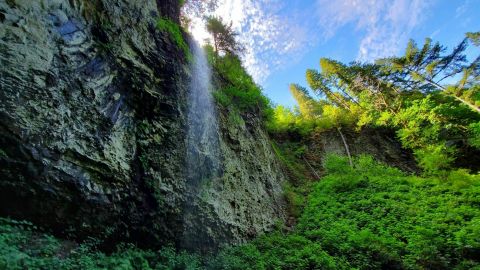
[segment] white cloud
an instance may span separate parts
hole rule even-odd
[[[317,0],[317,14],[326,40],[336,34],[338,29],[348,24],[354,24],[356,27],[356,31],[362,34],[357,59],[361,61],[370,61],[382,57],[386,57],[398,54],[400,49],[405,45],[413,30],[420,24],[422,16],[424,16],[425,8],[432,2],[428,0],[339,0],[333,1],[329,0]]]
[[[395,55],[404,47],[413,30],[419,25],[427,7],[435,0],[313,0],[313,4],[302,9],[295,9],[296,3],[305,6],[303,0],[219,0],[219,8],[215,11],[215,15],[222,17],[224,21],[231,22],[234,28],[240,33],[239,38],[247,46],[243,61],[246,68],[258,83],[262,83],[274,71],[293,65],[298,62],[305,53],[320,40],[327,40],[339,34],[340,28],[353,25],[357,34],[362,35],[358,50],[357,59],[363,61],[370,61],[380,57],[385,57]],[[193,33],[200,41],[208,36],[201,20],[195,20]]]
[[[256,81],[260,83],[264,81],[272,72],[297,61],[305,50],[309,43],[306,28],[301,25],[299,20],[280,14],[281,9],[284,7],[284,1],[276,0],[220,0],[219,6],[215,13],[216,16],[221,16],[226,23],[232,22],[233,26],[239,34],[240,41],[245,45],[246,49],[243,61],[246,68]],[[203,23],[199,20],[194,20],[194,25],[195,29],[192,31],[198,40],[202,40],[208,35],[203,28]]]

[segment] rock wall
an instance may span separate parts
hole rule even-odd
[[[391,166],[393,166],[407,172],[415,173],[419,171],[411,150],[403,149],[401,143],[396,139],[395,132],[391,130],[379,128],[369,128],[367,127],[358,132],[353,130],[343,129],[342,131],[352,156],[364,154],[372,155],[376,159]],[[323,166],[323,161],[326,155],[331,153],[335,154],[346,155],[346,150],[342,138],[337,130],[333,129],[332,130],[314,134],[305,143],[307,147],[305,154],[306,158],[311,161],[312,165],[316,170],[321,171]]]
[[[285,223],[286,215],[286,205],[283,194],[282,185],[286,179],[271,147],[270,141],[258,117],[247,117],[245,121],[235,112],[224,109],[219,111],[220,121],[220,141],[222,170],[221,176],[211,179],[204,179],[193,200],[194,208],[187,211],[185,230],[183,237],[185,247],[193,246],[216,246],[216,243],[241,243],[254,238],[266,231],[271,231],[276,225]],[[194,215],[199,212],[203,215]]]
[[[209,250],[226,243],[238,243],[271,229],[276,220],[285,219],[281,187],[283,177],[271,151],[267,138],[258,120],[252,119],[249,124],[233,125],[223,116],[221,142],[224,175],[207,183],[197,197],[195,216],[184,215],[188,189],[185,178],[186,93],[189,73],[187,59],[166,33],[158,31],[154,25],[160,16],[178,21],[179,13],[178,1],[82,0],[0,0],[0,149],[0,215],[30,220],[57,233],[82,239],[88,236],[99,237],[108,245],[123,240],[132,241],[142,246],[157,246],[171,241],[191,249]]]

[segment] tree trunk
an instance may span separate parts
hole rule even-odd
[[[452,95],[453,97],[464,104],[468,106],[472,109],[478,112],[479,114],[480,112],[480,108],[479,108],[472,104],[466,101],[461,98],[454,95]]]
[[[313,167],[312,167],[305,157],[303,157],[303,159],[306,163],[317,178],[318,179],[320,179],[320,177]]]
[[[350,166],[353,168],[353,164],[351,156],[348,145],[344,136],[342,132],[341,133],[341,129],[337,127],[337,131],[338,131],[342,139],[347,155],[349,159]]]
[[[446,94],[455,98],[455,99],[468,106],[475,111],[479,113],[480,113],[480,108],[461,98],[456,96],[457,95],[451,94]],[[424,78],[426,81],[428,83],[434,86],[443,91],[445,91],[445,88],[437,83],[431,80]]]

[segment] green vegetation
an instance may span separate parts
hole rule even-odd
[[[179,25],[176,23],[167,18],[160,18],[157,22],[157,27],[160,31],[169,33],[170,37],[175,44],[179,48],[184,52],[184,54],[187,58],[191,58],[191,54],[188,46],[183,37],[182,31]]]
[[[213,45],[205,46],[217,88],[213,95],[229,124],[243,126],[251,119],[260,118],[266,125],[271,134],[285,140],[272,141],[272,148],[290,180],[283,186],[289,214],[297,222],[294,227],[282,228],[240,246],[223,248],[218,254],[198,255],[176,250],[171,245],[157,250],[142,250],[131,244],[120,244],[110,253],[101,252],[101,240],[89,239],[81,243],[59,239],[29,222],[0,218],[0,269],[253,269],[480,269],[480,176],[465,168],[480,169],[479,164],[458,163],[459,159],[468,159],[480,152],[480,57],[468,63],[464,53],[469,44],[480,46],[480,32],[468,33],[465,39],[448,54],[443,46],[428,39],[419,47],[413,40],[409,43],[403,56],[380,59],[374,64],[355,63],[345,64],[326,58],[320,59],[320,70],[308,70],[305,75],[311,91],[293,83],[289,89],[299,105],[292,110],[278,105],[274,108],[242,65],[239,55],[243,51],[231,26],[211,16],[207,21],[207,28],[213,37]],[[315,133],[341,128],[360,129],[368,126],[394,129],[402,145],[413,152],[423,171],[422,175],[410,175],[375,161],[371,156],[358,156],[350,160],[345,157],[332,155],[325,158],[323,170],[316,172],[308,163],[304,139]],[[167,18],[159,18],[156,28],[166,33],[187,58],[191,58],[181,27]],[[144,122],[139,124],[136,135],[158,141],[162,140],[156,129],[164,129],[160,124]],[[185,8],[199,12],[216,5],[216,1],[178,0]],[[159,192],[157,183],[144,176],[145,188],[151,190],[158,205],[163,205],[163,198]],[[148,170],[149,161],[159,159],[154,150],[138,154],[142,170]],[[94,1],[84,7],[84,12],[100,9],[101,1]],[[101,44],[100,50],[111,51],[111,44]],[[91,17],[100,22],[103,14],[98,12]],[[0,158],[8,156],[0,149]],[[14,5],[15,0],[7,0],[7,4]],[[213,185],[211,181],[205,180],[204,185]],[[451,84],[442,83],[448,78]]]
[[[223,251],[223,265],[238,265],[226,269],[470,269],[480,266],[478,255],[480,250],[480,176],[468,174],[465,170],[452,171],[444,178],[431,177],[425,178],[407,175],[398,170],[375,162],[371,157],[363,156],[355,159],[355,168],[350,168],[347,157],[329,156],[326,161],[327,176],[314,185],[305,208],[294,231],[289,233],[277,232],[257,239],[245,246]]]
[[[271,116],[272,110],[269,99],[263,95],[262,90],[254,81],[242,65],[241,61],[237,55],[233,54],[227,53],[222,56],[218,55],[214,50],[212,46],[205,46],[209,60],[213,67],[214,74],[217,79],[217,84],[221,87],[212,93],[218,105],[226,109],[238,111],[240,114],[251,113],[267,119]]]
[[[315,181],[318,180],[316,175],[314,175],[311,169],[307,167],[306,163],[303,156],[305,151],[306,146],[298,142],[285,142],[281,143],[272,142],[272,147],[279,161],[281,162],[290,181],[284,184],[283,189],[288,205],[288,213],[293,217],[298,218],[301,214],[305,205],[307,197]]]
[[[222,52],[226,54],[235,55],[241,54],[245,50],[242,44],[238,42],[236,38],[238,34],[234,31],[232,27],[232,22],[228,25],[223,22],[221,18],[213,17],[207,17],[206,30],[212,35],[213,39],[213,46],[216,53]]]
[[[474,164],[456,164],[457,158],[470,151],[479,151],[480,95],[479,81],[480,77],[480,57],[468,63],[464,53],[470,42],[476,42],[477,33],[469,33],[467,37],[449,53],[445,53],[446,49],[438,43],[434,44],[428,38],[423,46],[419,47],[412,40],[408,45],[404,56],[381,59],[374,64],[352,63],[348,65],[326,58],[320,60],[321,71],[309,70],[305,74],[311,90],[323,99],[318,100],[311,97],[306,89],[294,84],[290,89],[299,107],[293,111],[277,106],[268,125],[271,133],[297,133],[303,135],[343,126],[353,129],[359,129],[365,126],[372,126],[392,128],[396,130],[398,136],[404,147],[414,151],[418,162],[427,174],[443,174],[455,166],[476,168]],[[442,84],[447,77],[454,83]]]
[[[120,269],[322,269],[472,269],[479,266],[480,234],[480,175],[473,175],[464,170],[451,171],[442,178],[436,177],[423,178],[406,174],[398,170],[378,163],[368,156],[362,156],[355,159],[355,168],[350,167],[346,157],[330,156],[325,161],[327,175],[314,185],[294,230],[288,233],[280,231],[262,236],[247,244],[222,250],[219,255],[202,257],[176,251],[169,247],[156,251],[140,250],[132,246],[119,246],[116,252],[108,255],[95,250],[95,240],[79,245],[56,239],[46,234],[38,233],[36,228],[29,223],[0,219],[0,267],[11,269]]]
[[[80,245],[73,242],[60,240],[48,234],[40,232],[38,228],[27,222],[21,222],[8,219],[0,218],[0,269],[80,269],[84,270],[103,269],[143,270],[154,269],[200,269],[201,262],[200,257],[182,252],[178,253],[169,246],[157,251],[141,250],[131,245],[119,245],[116,251],[108,255],[97,250],[98,241],[92,239]]]
[[[229,112],[229,119],[233,114],[237,118],[249,114],[254,114],[261,117],[265,120],[270,118],[272,113],[272,108],[269,99],[263,95],[262,90],[254,81],[243,66],[239,56],[243,51],[243,45],[236,40],[237,33],[233,32],[232,25],[226,25],[222,20],[215,17],[208,17],[206,20],[206,28],[212,36],[214,44],[205,46],[204,48],[207,54],[208,60],[212,67],[217,88],[213,93],[216,103]],[[243,123],[243,120],[235,122]]]

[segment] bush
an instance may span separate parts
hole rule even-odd
[[[191,270],[202,269],[201,258],[195,255],[175,251],[172,247],[165,247],[157,251],[141,250],[132,245],[119,245],[116,252],[108,255],[96,250],[94,240],[80,244],[72,244],[72,242],[60,240],[50,235],[41,232],[30,223],[0,218],[0,269],[83,269],[89,270],[98,269],[121,269],[130,270],[145,269],[187,269]]]
[[[265,119],[270,119],[272,112],[272,110],[269,99],[263,95],[261,88],[254,82],[252,77],[247,73],[240,60],[236,55],[227,54],[223,56],[217,56],[210,46],[206,46],[205,50],[206,50],[209,61],[213,66],[217,76],[221,78],[221,87],[213,93],[215,99],[218,104],[226,108],[231,106],[242,114],[247,112],[252,113],[257,113]]]
[[[169,33],[170,37],[175,44],[179,48],[184,52],[184,54],[187,58],[191,58],[190,51],[188,46],[183,37],[182,32],[182,31],[179,25],[167,18],[160,18],[157,22],[157,28],[161,31]]]
[[[443,179],[433,177],[425,178],[408,175],[395,168],[388,167],[375,161],[372,157],[362,156],[355,159],[355,168],[351,168],[346,157],[331,155],[326,158],[325,165],[328,175],[315,184],[295,230],[287,234],[276,232],[259,238],[245,246],[224,250],[217,265],[237,265],[237,268],[215,268],[219,269],[473,269],[480,266],[479,255],[480,247],[480,176],[470,174],[465,170],[452,171]]]
[[[454,152],[455,152],[453,148],[449,148],[443,145],[429,145],[423,148],[415,150],[415,155],[419,165],[420,165],[426,174],[434,175],[438,175],[450,168],[450,167],[454,160]]]
[[[330,155],[326,162],[327,175],[314,188],[298,226],[299,233],[320,244],[330,255],[347,260],[354,267],[365,269],[393,268],[410,269],[428,268],[432,269],[453,269],[463,264],[471,266],[480,264],[465,253],[480,248],[480,239],[473,234],[473,228],[478,228],[477,220],[480,216],[477,199],[480,194],[480,176],[468,174],[465,170],[451,172],[447,181],[435,177],[425,178],[406,175],[398,170],[375,162],[371,157],[360,157],[355,160],[355,169],[349,168],[348,159]],[[460,236],[466,236],[460,242]]]

